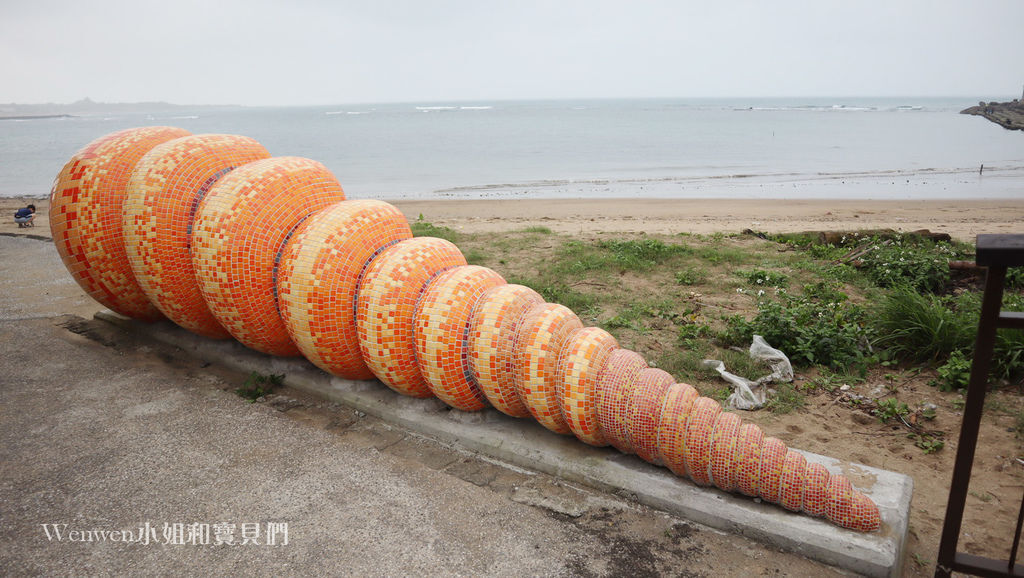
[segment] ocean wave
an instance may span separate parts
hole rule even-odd
[[[462,110],[489,110],[494,108],[491,106],[460,106],[459,109]]]
[[[454,106],[416,106],[415,109],[424,112],[441,111],[454,110],[458,108]]]
[[[172,116],[168,118],[176,120],[185,119],[197,119],[201,118],[197,115],[182,115],[180,116]]]
[[[883,107],[837,104],[827,105],[761,106],[733,107],[732,110],[737,111],[750,111],[791,112],[895,112],[922,111],[926,108],[921,105],[910,105],[888,106]]]
[[[978,168],[953,167],[948,168],[893,169],[847,172],[771,172],[729,173],[677,176],[608,178],[592,179],[549,179],[459,186],[439,189],[432,192],[440,194],[459,194],[530,189],[545,189],[569,187],[607,186],[622,187],[663,184],[695,185],[736,181],[761,185],[798,184],[852,182],[873,183],[880,179],[913,179],[944,176],[951,177],[978,173]],[[999,175],[1020,178],[1019,173],[1024,173],[1024,166],[1003,165],[984,168],[986,175]]]

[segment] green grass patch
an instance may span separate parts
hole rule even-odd
[[[553,234],[553,232],[550,228],[543,226],[531,226],[519,230],[520,232],[527,233],[536,233],[540,234],[549,235]]]
[[[771,271],[763,269],[756,269],[749,271],[740,271],[736,272],[737,276],[745,280],[749,286],[764,287],[785,288],[789,282],[789,277],[785,274],[775,271]]]
[[[676,272],[674,278],[676,283],[680,285],[689,286],[699,285],[704,283],[707,280],[708,274],[705,269],[692,267],[688,267]]]
[[[414,237],[434,237],[444,239],[450,242],[457,244],[460,238],[459,233],[453,229],[443,226],[438,226],[424,220],[422,213],[418,219],[409,224]]]
[[[786,414],[803,408],[806,404],[805,395],[800,391],[791,383],[783,383],[776,386],[774,395],[770,396],[767,402],[766,406],[772,413],[779,414]]]

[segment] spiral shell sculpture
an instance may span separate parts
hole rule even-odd
[[[739,417],[662,370],[651,368],[640,354],[620,347],[608,332],[584,325],[569,308],[546,302],[528,287],[510,285],[494,270],[468,264],[457,246],[440,239],[413,236],[400,211],[381,201],[348,201],[333,174],[318,162],[295,157],[272,157],[252,139],[228,135],[194,135],[168,126],[124,130],[97,139],[75,154],[59,173],[51,195],[50,221],[58,251],[67,269],[88,294],[117,313],[148,322],[166,317],[190,331],[212,338],[232,336],[246,346],[271,355],[303,355],[326,372],[350,379],[376,378],[403,395],[437,398],[465,412],[491,406],[513,417],[532,417],[552,432],[573,435],[591,446],[611,445],[701,484],[752,496],[859,531],[877,531],[881,522],[877,506],[845,477],[831,473]]]

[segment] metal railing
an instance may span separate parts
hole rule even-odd
[[[1024,235],[978,235],[977,240],[976,263],[987,269],[983,298],[961,429],[935,572],[935,577],[949,577],[953,571],[981,576],[1002,577],[1024,577],[1024,565],[1016,563],[1024,519],[1024,500],[1022,502],[1008,560],[992,559],[957,551],[964,511],[978,437],[997,329],[1006,328],[1024,330],[1024,312],[1002,312],[1001,308],[1007,268],[1024,266]]]

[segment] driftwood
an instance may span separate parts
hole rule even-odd
[[[944,233],[932,232],[928,229],[924,229],[903,233],[890,229],[878,229],[874,230],[842,231],[809,231],[802,234],[817,238],[817,242],[821,244],[831,244],[837,246],[841,246],[860,241],[866,238],[875,237],[885,240],[895,239],[901,236],[910,236],[926,238],[936,242],[943,241],[951,241],[951,235]]]
[[[949,261],[948,265],[951,270],[958,270],[978,274],[982,273],[987,270],[985,267],[979,266],[973,261]]]

